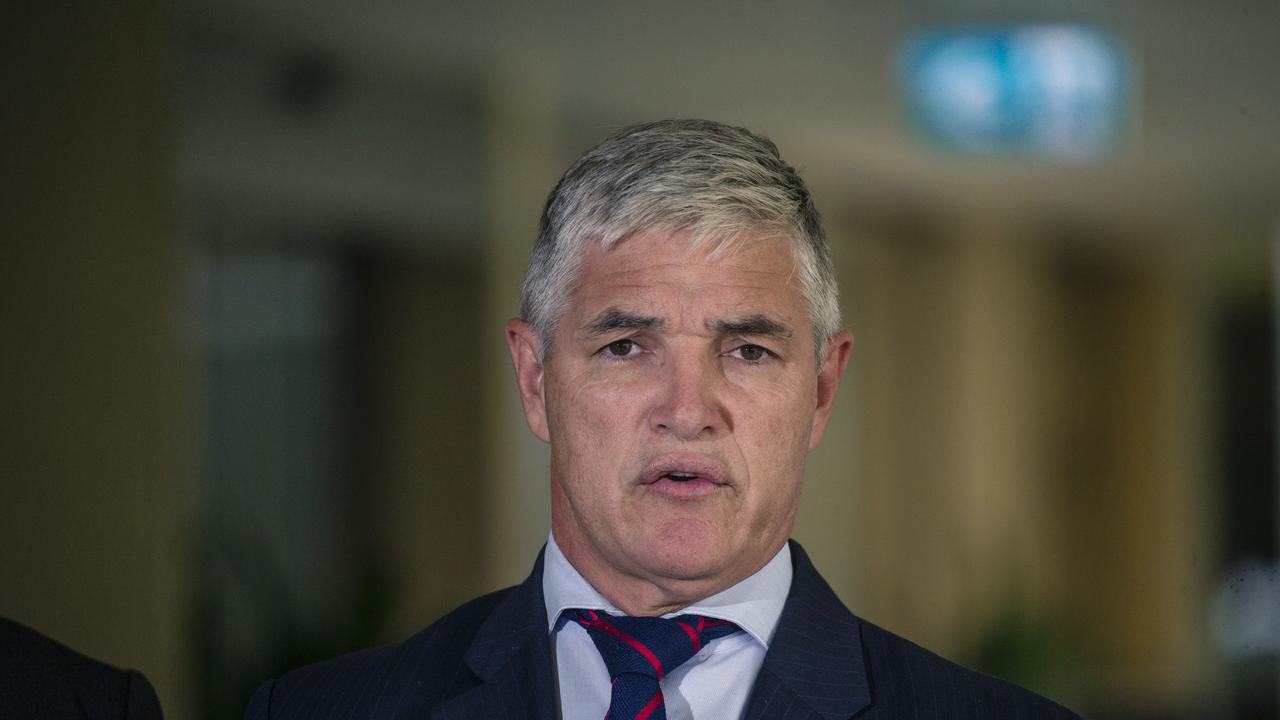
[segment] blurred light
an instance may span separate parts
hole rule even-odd
[[[1280,564],[1252,559],[1239,562],[1218,589],[1212,608],[1211,628],[1219,649],[1226,658],[1237,659],[1263,655],[1280,655]]]
[[[901,54],[901,81],[914,124],[928,138],[951,150],[977,154],[1028,154],[1067,158],[1094,157],[1114,145],[1126,113],[1129,94],[1129,72],[1126,57],[1108,37],[1097,31],[1077,26],[1033,26],[981,31],[929,31],[910,38]]]

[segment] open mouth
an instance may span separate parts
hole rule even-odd
[[[642,485],[651,485],[660,484],[686,486],[706,486],[710,489],[731,484],[727,468],[722,464],[712,459],[700,456],[688,455],[671,455],[660,457],[650,462],[643,470],[640,480]]]

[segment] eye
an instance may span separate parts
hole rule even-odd
[[[774,355],[773,353],[761,346],[750,344],[745,344],[734,349],[732,352],[745,361],[753,363],[758,363]]]
[[[625,357],[630,356],[635,348],[635,342],[630,339],[621,339],[610,343],[603,349],[610,355],[616,357]]]

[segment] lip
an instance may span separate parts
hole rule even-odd
[[[704,456],[692,455],[663,455],[649,462],[640,473],[640,486],[647,486],[677,488],[682,486],[715,488],[732,484],[728,470],[723,463]],[[693,474],[697,477],[684,480],[673,480],[666,475],[676,472]]]

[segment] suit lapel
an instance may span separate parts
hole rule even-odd
[[[871,703],[870,690],[857,618],[852,615],[817,572],[798,543],[791,541],[793,568],[792,584],[778,626],[752,690],[745,715],[746,720],[783,719],[847,720]]]
[[[798,543],[792,541],[793,580],[779,623],[748,701],[745,720],[847,720],[870,704],[870,691],[858,622],[819,575]],[[551,652],[542,591],[542,556],[541,552],[531,575],[496,607],[476,634],[464,660],[473,673],[451,699],[434,708],[433,720],[479,720],[496,717],[553,720],[556,716]]]
[[[457,694],[434,709],[433,720],[478,720],[495,717],[552,720],[556,717],[550,648],[542,589],[543,556],[540,552],[532,574],[496,607],[477,632],[465,657],[465,662],[474,674],[467,683],[456,689]]]

